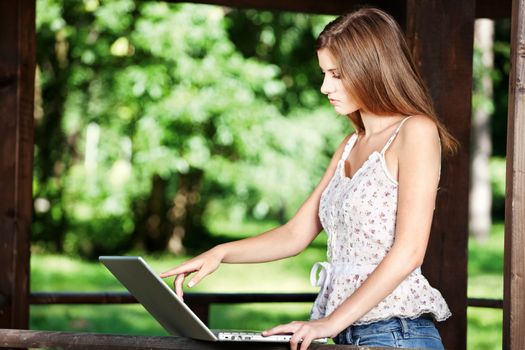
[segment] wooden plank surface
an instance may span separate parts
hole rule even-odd
[[[66,349],[97,349],[120,350],[130,349],[173,350],[243,350],[247,349],[254,350],[286,350],[290,349],[289,343],[265,343],[225,342],[219,343],[199,341],[181,337],[159,336],[144,336],[80,333],[18,330],[14,329],[0,329],[0,348],[7,347],[20,347]],[[309,347],[310,350],[350,350],[354,349],[367,350],[375,350],[387,349],[380,347],[361,347],[348,345],[314,344]]]
[[[520,350],[525,349],[525,0],[513,0],[513,14],[511,26],[511,69],[509,77],[509,89],[506,174],[505,253],[504,282],[504,300],[503,345],[504,349]]]
[[[2,0],[0,4],[0,32],[2,36],[0,43],[0,327],[8,327],[23,328],[28,326],[29,248],[32,208],[32,170],[33,148],[33,106],[35,59],[35,0]]]
[[[471,106],[473,40],[475,0],[445,0],[441,1],[425,0],[407,0],[407,36],[417,64],[430,91],[437,113],[449,130],[462,143],[458,154],[443,164],[439,191],[429,245],[423,268],[424,273],[432,284],[440,290],[450,307],[453,315],[449,320],[437,324],[447,349],[466,349],[467,267],[469,157]]]

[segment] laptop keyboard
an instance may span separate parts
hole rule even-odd
[[[251,341],[274,342],[287,342],[291,339],[289,335],[278,335],[267,337],[263,337],[260,332],[239,332],[223,331],[218,334],[219,340],[226,341]]]

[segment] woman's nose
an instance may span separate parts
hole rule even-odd
[[[324,94],[327,95],[332,92],[333,92],[333,84],[328,76],[325,76],[322,83],[320,91]]]

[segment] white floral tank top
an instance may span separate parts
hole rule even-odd
[[[398,184],[388,173],[384,156],[385,152],[395,138],[407,118],[403,119],[380,152],[374,151],[351,179],[346,176],[344,168],[345,161],[357,140],[357,134],[352,135],[347,143],[337,166],[336,171],[321,197],[319,215],[323,227],[328,236],[328,262],[321,262],[314,265],[311,272],[311,282],[321,288],[311,313],[311,319],[319,319],[330,314],[355,291],[356,291],[380,263],[393,245],[396,223]],[[430,314],[438,321],[443,321],[452,314],[440,292],[430,286],[419,268],[414,271],[389,295],[354,324],[358,325],[367,324],[392,317],[415,318],[425,314]]]

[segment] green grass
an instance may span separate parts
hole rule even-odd
[[[325,236],[321,235],[305,252],[294,258],[263,264],[233,265],[224,264],[212,275],[193,288],[194,292],[313,292],[317,290],[309,285],[309,270],[313,263],[325,259]],[[128,305],[90,306],[52,305],[52,306],[31,306],[30,325],[31,329],[152,335],[165,335],[166,333],[140,305]],[[101,264],[58,255],[34,253],[31,260],[31,291],[115,291],[124,289]],[[214,328],[264,329],[277,324],[299,319],[307,319],[311,305],[307,303],[272,303],[268,304],[212,305],[210,315],[210,325]],[[490,237],[486,242],[469,242],[469,269],[468,297],[503,298],[503,224],[495,224]],[[502,314],[501,310],[478,308],[468,308],[468,349],[501,349],[501,336]],[[225,231],[231,232],[230,237],[241,238],[271,227],[276,223],[253,223],[237,228],[218,225],[215,229],[216,235],[225,235]],[[161,272],[179,263],[189,257],[165,254],[145,257],[155,271]]]
[[[308,249],[299,256],[270,263],[238,265],[224,264],[213,274],[209,276],[191,290],[197,292],[313,292],[317,290],[309,285],[309,271],[314,262],[326,259],[325,255],[326,237],[320,236]],[[55,305],[51,306],[31,306],[30,328],[44,330],[90,331],[107,333],[165,335],[166,333],[140,305],[89,306]],[[120,291],[125,290],[116,279],[100,264],[58,255],[38,253],[32,255],[31,264],[31,291]],[[297,319],[307,319],[311,305],[306,303],[258,304],[228,305],[213,305],[210,314],[210,325],[214,328],[234,328],[265,329],[277,323],[287,322]],[[175,257],[168,254],[157,256],[144,256],[155,271],[159,273],[184,261],[188,256]],[[258,231],[252,223],[243,230],[239,230],[231,237],[240,238]],[[266,229],[272,226],[266,223],[262,227]]]
[[[469,276],[467,293],[470,298],[484,298],[503,299],[503,259],[504,227],[503,223],[497,223],[493,225],[490,237],[485,242],[478,242],[472,239],[469,241],[469,249],[468,272]],[[467,311],[468,322],[467,337],[467,349],[484,350],[501,349],[502,345],[502,319],[503,315],[501,309],[477,308],[470,307]]]

